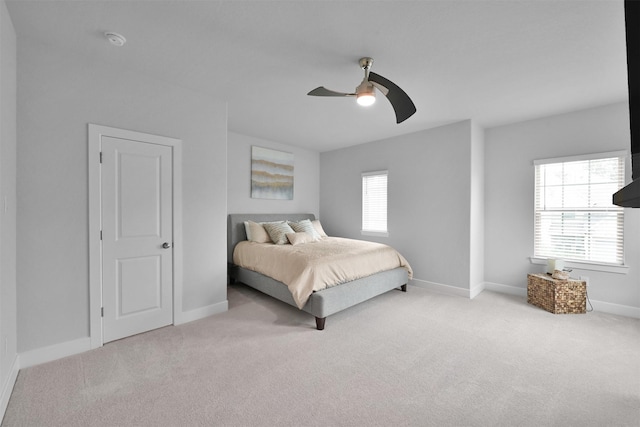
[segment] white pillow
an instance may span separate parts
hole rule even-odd
[[[273,243],[269,235],[265,229],[262,224],[251,221],[245,221],[244,224],[248,242],[249,241],[261,243]]]
[[[276,244],[289,244],[286,234],[289,233],[294,233],[294,230],[284,221],[279,222],[265,223],[262,225],[269,235],[272,241]]]
[[[313,242],[314,241],[313,237],[309,234],[305,232],[296,232],[294,233],[287,233],[286,236],[290,243],[293,246],[301,244]]]
[[[294,222],[290,221],[288,223],[295,232],[305,232],[309,234],[313,241],[318,240],[321,238],[320,234],[316,230],[310,220],[306,219],[298,222]]]
[[[321,237],[328,237],[328,236],[323,229],[322,224],[321,226],[320,220],[315,220],[311,222],[313,223],[312,224],[319,235]]]

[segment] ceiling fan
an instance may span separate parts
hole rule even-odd
[[[355,93],[346,93],[333,91],[321,86],[309,92],[308,95],[313,96],[356,97],[358,104],[366,106],[375,103],[375,87],[385,95],[390,102],[395,112],[396,118],[398,124],[404,121],[410,117],[416,112],[416,108],[414,104],[407,94],[398,86],[384,77],[370,71],[374,59],[365,56],[359,60],[359,65],[364,71],[365,75],[363,81],[356,88]]]

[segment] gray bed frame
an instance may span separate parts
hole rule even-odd
[[[408,274],[405,268],[400,267],[319,291],[313,293],[302,310],[314,316],[316,320],[316,327],[319,331],[324,329],[326,317],[391,290],[399,288],[406,293]],[[228,272],[230,283],[240,282],[293,306],[297,307],[290,292],[285,284],[262,274],[237,266],[233,264],[233,251],[237,243],[247,239],[243,221],[263,222],[284,220],[297,221],[305,219],[315,220],[315,216],[311,214],[229,214],[228,219],[227,247],[228,255]]]

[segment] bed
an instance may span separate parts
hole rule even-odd
[[[228,272],[230,283],[240,282],[310,314],[315,317],[317,330],[324,330],[326,318],[331,315],[394,289],[399,289],[406,292],[411,270],[408,265],[393,268],[313,292],[305,299],[303,307],[299,306],[300,300],[296,301],[286,284],[273,278],[247,268],[240,267],[234,263],[234,250],[239,243],[247,240],[245,228],[245,221],[252,221],[258,223],[280,221],[284,220],[297,222],[307,219],[313,221],[316,217],[312,214],[229,214],[228,219],[227,247],[228,257]]]

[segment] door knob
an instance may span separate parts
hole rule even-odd
[[[167,249],[171,248],[171,244],[167,242],[163,243],[162,247],[165,249]]]

